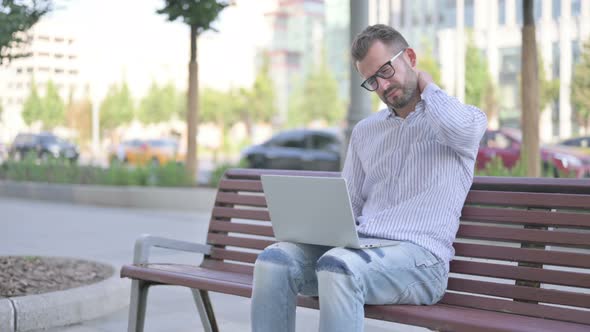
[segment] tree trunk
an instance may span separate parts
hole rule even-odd
[[[187,126],[187,142],[186,165],[186,170],[193,180],[198,178],[197,150],[197,140],[198,104],[198,74],[197,51],[197,41],[198,35],[197,30],[197,26],[191,24],[190,45],[189,78],[188,95]]]
[[[539,177],[541,168],[539,144],[539,94],[538,67],[534,20],[533,0],[523,0],[523,7],[524,23],[522,31],[522,57],[521,78],[522,108],[521,125],[523,132],[523,149],[521,149],[521,162],[526,162],[527,176],[532,177]]]

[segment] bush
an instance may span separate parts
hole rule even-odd
[[[248,163],[246,160],[242,159],[236,164],[228,163],[224,163],[214,169],[210,177],[209,184],[212,187],[217,187],[222,177],[225,172],[226,171],[231,168],[246,168],[248,167]]]
[[[187,173],[182,164],[169,163],[160,167],[156,166],[142,167],[130,167],[117,163],[113,163],[107,168],[79,165],[60,159],[50,159],[46,161],[41,161],[34,157],[27,157],[21,161],[7,160],[0,168],[0,179],[19,181],[55,183],[128,186],[169,186],[173,187],[194,185],[194,181]]]

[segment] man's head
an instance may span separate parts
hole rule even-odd
[[[351,53],[357,69],[364,80],[363,87],[371,91],[375,91],[384,103],[396,110],[404,109],[416,98],[418,91],[416,67],[416,55],[403,36],[396,30],[386,25],[378,24],[368,27],[356,36],[352,44]]]

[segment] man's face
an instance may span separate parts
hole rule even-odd
[[[417,76],[414,70],[415,64],[415,57],[412,49],[405,50],[396,58],[391,63],[396,74],[389,78],[384,78],[372,75],[383,71],[388,62],[403,49],[395,46],[388,46],[377,39],[369,49],[364,59],[357,62],[357,68],[362,77],[366,79],[373,77],[379,85],[375,91],[380,98],[385,104],[394,109],[402,109],[408,105],[417,92]]]

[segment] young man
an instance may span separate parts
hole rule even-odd
[[[417,55],[399,32],[385,25],[374,25],[367,28],[354,39],[351,51],[358,72],[365,80],[362,87],[377,94],[388,107],[359,122],[353,131],[342,175],[346,178],[359,234],[402,241],[400,245],[361,250],[290,243],[278,243],[268,247],[259,256],[255,265],[251,320],[253,331],[295,331],[296,294],[320,296],[320,331],[363,331],[364,304],[402,304],[425,305],[434,304],[442,298],[447,285],[449,262],[455,253],[452,245],[458,229],[462,206],[471,185],[479,142],[487,126],[486,116],[476,107],[465,105],[436,86],[430,75],[417,69]]]

